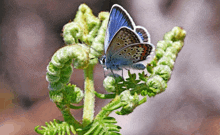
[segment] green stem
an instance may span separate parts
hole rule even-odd
[[[66,122],[71,125],[72,125],[76,128],[82,127],[81,126],[81,125],[72,115],[70,111],[70,107],[69,109],[66,105],[60,104],[56,104],[57,106],[61,111],[65,122]]]
[[[84,70],[84,74],[85,82],[84,87],[85,91],[84,94],[85,94],[84,98],[84,102],[83,117],[83,121],[82,119],[83,125],[84,127],[92,122],[94,118],[94,111],[95,97],[94,90],[95,92],[94,86],[93,73],[94,65],[90,65],[85,69]]]
[[[122,106],[121,105],[120,101],[121,103],[120,96],[117,95],[113,100],[104,107],[103,107],[101,111],[97,114],[95,119],[101,119],[108,116],[110,113],[116,109],[117,109]]]

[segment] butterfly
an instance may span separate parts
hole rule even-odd
[[[144,70],[145,69],[145,65],[141,63],[137,63],[146,60],[149,55],[154,51],[154,45],[150,43],[150,35],[146,29],[144,27],[135,25],[133,20],[125,9],[121,6],[117,4],[114,4],[111,9],[105,36],[104,47],[105,55],[104,55],[99,59],[99,63],[103,66],[105,70],[110,69],[113,74],[113,70],[122,70],[123,72],[123,68],[127,68],[128,67],[134,69],[140,70]]]

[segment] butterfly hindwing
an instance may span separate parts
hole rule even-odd
[[[132,44],[123,48],[119,51],[117,53],[113,54],[112,59],[117,58],[121,59],[125,59],[132,62],[132,63],[136,63],[147,59],[147,57],[151,54],[154,49],[154,45],[153,45],[149,43],[136,43]]]
[[[144,27],[140,26],[136,26],[135,30],[136,32],[141,38],[143,42],[150,42],[148,43],[152,42],[150,40],[150,34],[149,33]]]
[[[111,54],[113,54],[120,50],[120,49],[125,47],[131,44],[138,43],[140,43],[141,40],[136,33],[132,30],[126,27],[121,27],[123,28],[120,28],[118,32],[115,35],[110,43],[110,44],[107,50],[106,55],[107,59],[113,55]]]
[[[108,47],[115,34],[120,28],[124,26],[133,30],[135,25],[132,19],[125,9],[119,5],[115,4],[116,5],[113,5],[112,9],[111,9],[108,23],[106,31],[105,40],[105,54],[106,52]]]

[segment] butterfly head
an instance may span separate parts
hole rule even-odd
[[[99,59],[99,63],[102,65],[104,69],[107,69],[106,64],[106,56],[104,55],[100,58]]]

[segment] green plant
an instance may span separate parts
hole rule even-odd
[[[187,33],[181,27],[175,27],[170,31],[165,34],[163,39],[157,43],[157,47],[154,58],[146,67],[151,76],[146,76],[144,72],[139,73],[139,78],[138,80],[136,74],[132,74],[128,71],[129,77],[125,80],[120,76],[115,78],[111,76],[107,76],[104,80],[103,85],[106,90],[110,94],[105,94],[97,93],[94,88],[93,71],[94,67],[98,62],[97,58],[102,54],[105,35],[105,31],[107,26],[109,14],[108,12],[103,12],[99,13],[98,18],[93,15],[91,10],[86,4],[81,4],[74,20],[66,24],[63,29],[63,38],[66,44],[66,46],[56,51],[47,67],[47,73],[46,78],[49,83],[49,94],[51,99],[61,111],[64,119],[64,121],[55,120],[52,122],[46,123],[46,126],[36,126],[35,131],[40,134],[48,135],[57,134],[82,134],[87,135],[92,134],[96,135],[103,134],[119,134],[120,130],[120,126],[114,125],[117,123],[115,119],[108,115],[113,111],[119,109],[116,113],[119,115],[126,115],[132,112],[137,107],[147,101],[147,96],[150,97],[155,96],[164,91],[167,87],[167,82],[169,81],[177,55],[183,46],[183,41]],[[84,70],[85,86],[84,92],[75,85],[69,83],[73,68]],[[94,110],[95,96],[96,96],[102,99],[113,99],[94,117]],[[83,116],[82,123],[76,120],[70,112],[70,109],[80,109],[83,108]],[[83,98],[84,102],[83,106],[76,106]],[[140,95],[144,98],[139,99]]]

